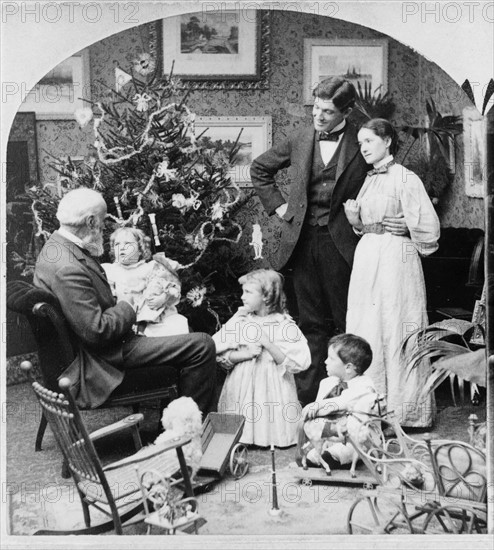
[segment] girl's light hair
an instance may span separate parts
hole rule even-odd
[[[127,233],[133,236],[137,243],[140,255],[140,259],[146,260],[150,259],[152,255],[151,250],[151,240],[142,230],[132,227],[120,227],[113,232],[110,237],[110,255],[112,260],[115,260],[115,241],[118,236],[124,233]]]
[[[238,281],[241,285],[254,283],[259,285],[265,301],[266,307],[269,313],[287,313],[286,304],[286,296],[283,290],[284,279],[282,275],[274,270],[266,269],[259,269],[250,272],[239,278]]]

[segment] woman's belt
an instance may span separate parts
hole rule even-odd
[[[382,223],[375,223],[373,224],[364,225],[361,231],[362,233],[366,233],[383,234],[386,232]]]

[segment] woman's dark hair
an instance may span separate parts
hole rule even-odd
[[[388,120],[381,118],[374,118],[364,123],[361,127],[361,129],[368,129],[374,132],[375,134],[383,139],[387,138],[391,138],[390,150],[390,154],[395,155],[398,150],[398,135],[396,131],[392,125]]]
[[[336,108],[343,113],[348,109],[353,108],[357,96],[355,88],[351,82],[339,77],[330,77],[318,83],[313,92],[313,96],[316,98],[320,98],[323,100],[331,100]]]

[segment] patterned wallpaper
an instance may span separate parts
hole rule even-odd
[[[382,38],[386,36],[371,29],[335,19],[286,11],[271,13],[271,60],[270,89],[260,91],[193,91],[189,97],[189,104],[198,115],[215,116],[252,116],[271,115],[273,122],[273,143],[297,127],[310,121],[310,106],[302,106],[303,68],[303,38]],[[461,114],[462,108],[468,104],[468,100],[461,90],[439,67],[393,39],[389,39],[388,90],[394,94],[397,107],[394,119],[396,124],[423,124],[425,119],[425,100],[432,96],[441,114]],[[149,29],[144,25],[109,37],[90,46],[91,87],[93,100],[107,95],[114,86],[114,69],[118,64],[124,69],[128,68],[136,55],[148,49]],[[55,178],[53,171],[48,167],[49,155],[85,156],[90,152],[94,138],[90,126],[82,131],[74,121],[39,121],[37,125],[40,177],[45,183]],[[484,227],[484,200],[466,197],[462,179],[463,156],[460,137],[458,143],[456,176],[452,186],[438,208],[443,226],[462,227]],[[245,244],[247,245],[252,223],[258,221],[270,247],[268,256],[274,252],[280,228],[278,220],[265,216],[258,199],[253,197],[243,215],[245,226]],[[288,175],[283,173],[279,180],[282,187],[286,184]]]

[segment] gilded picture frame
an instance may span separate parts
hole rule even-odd
[[[151,52],[158,60],[162,73],[166,75],[173,73],[181,82],[181,88],[195,90],[199,89],[208,90],[224,89],[233,90],[250,89],[254,90],[267,89],[269,85],[270,47],[270,12],[252,9],[243,10],[216,10],[185,14],[160,20],[150,27]]]

